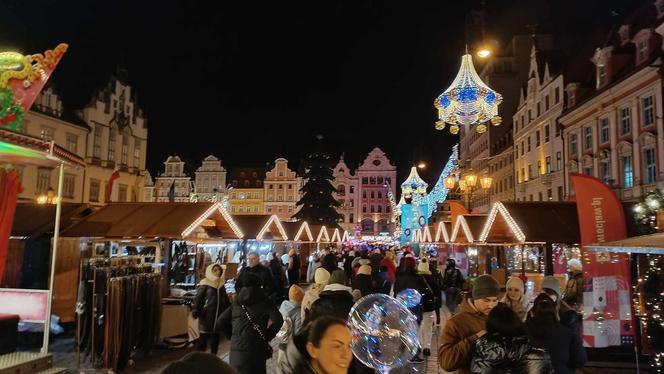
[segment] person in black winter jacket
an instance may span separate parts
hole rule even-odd
[[[375,292],[390,295],[391,290],[392,286],[390,279],[388,267],[384,265],[380,267],[380,270],[376,278]]]
[[[274,288],[274,281],[270,269],[267,268],[261,265],[258,253],[254,252],[249,252],[247,255],[247,266],[242,268],[241,272],[252,273],[257,276],[261,282],[260,286],[261,286],[264,292],[268,297],[272,297],[275,291]],[[238,294],[242,286],[236,283],[235,287]]]
[[[372,274],[372,269],[370,265],[364,265],[359,268],[358,273],[352,280],[351,284],[352,290],[359,290],[362,297],[363,297],[374,292],[374,288]]]
[[[217,354],[220,340],[220,334],[215,330],[217,319],[228,307],[230,303],[224,287],[224,280],[222,276],[222,267],[218,264],[210,264],[206,270],[206,277],[199,284],[194,301],[192,316],[198,320],[200,335],[196,345],[197,350],[206,352],[209,341],[212,354]]]
[[[394,286],[394,294],[395,296],[400,292],[406,289],[411,288],[416,290],[419,289],[420,283],[419,279],[416,272],[416,260],[412,257],[403,257],[400,262],[399,268],[397,269]]]
[[[503,304],[498,304],[488,315],[486,325],[486,333],[475,344],[475,350],[471,365],[471,374],[491,374],[495,373],[508,374],[547,374],[552,372],[551,361],[549,356],[544,350],[535,348],[529,343],[525,327],[520,318],[512,309]]]
[[[440,293],[440,289],[430,271],[429,265],[426,259],[422,259],[418,266],[419,285],[418,290],[422,296],[421,307],[422,305],[422,320],[420,324],[419,333],[420,343],[424,356],[430,356],[431,342],[433,331],[433,325],[435,321],[435,311],[437,308],[438,302],[437,298]]]
[[[286,278],[282,264],[280,259],[276,252],[272,253],[272,258],[269,263],[269,269],[273,278],[274,282],[274,288],[275,290],[272,298],[275,303],[275,305],[279,305],[285,298],[286,282]]]
[[[234,303],[222,313],[217,322],[217,328],[225,333],[231,339],[229,363],[241,374],[257,374],[266,373],[266,360],[272,356],[270,342],[276,335],[283,323],[283,316],[261,289],[261,281],[256,275],[241,271],[236,283],[242,285]]]
[[[321,267],[325,268],[331,275],[334,271],[339,269],[336,254],[332,253],[325,254],[321,261]]]
[[[288,281],[290,286],[299,284],[300,278],[300,259],[296,249],[292,248],[289,251],[289,258],[287,274],[288,274]]]
[[[580,337],[568,327],[560,323],[556,309],[556,303],[547,295],[544,292],[535,299],[533,307],[529,313],[526,324],[529,340],[534,347],[545,349],[550,355],[555,374],[573,373],[584,366],[587,359],[585,350]]]

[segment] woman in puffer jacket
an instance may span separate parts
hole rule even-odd
[[[211,264],[206,269],[206,276],[199,284],[194,301],[192,316],[198,320],[200,335],[196,345],[197,350],[206,352],[209,341],[210,345],[211,353],[217,354],[220,340],[220,334],[215,331],[216,323],[217,318],[230,306],[230,302],[226,293],[224,285],[224,279],[222,276],[222,267],[218,264]]]
[[[486,324],[486,333],[476,342],[474,355],[471,364],[471,373],[476,374],[488,374],[492,373],[511,374],[552,374],[551,360],[548,354],[543,350],[535,348],[529,343],[524,324],[513,310],[504,304],[499,304],[489,313]]]

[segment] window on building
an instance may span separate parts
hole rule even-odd
[[[610,179],[611,179],[610,162],[609,160],[602,160],[599,164],[599,177],[604,183],[608,184]]]
[[[89,196],[89,201],[92,202],[98,202],[99,200],[100,186],[100,180],[96,179],[90,179]]]
[[[351,213],[349,215],[349,223],[354,223],[354,215],[355,214]]]
[[[97,158],[101,158],[101,151],[102,133],[103,129],[101,125],[96,125],[94,129],[93,150],[93,157]]]
[[[521,156],[523,156],[525,152],[525,148],[524,141],[522,141],[521,144]]]
[[[631,130],[631,111],[629,107],[624,107],[620,109],[620,133],[621,135],[625,135],[630,134]]]
[[[133,167],[137,168],[141,168],[140,162],[141,148],[142,144],[140,139],[135,139],[134,142],[133,164]]]
[[[118,195],[118,201],[120,202],[124,202],[128,201],[127,198],[127,192],[128,186],[125,184],[119,184]]]
[[[549,95],[546,95],[545,98],[545,111],[548,111],[550,106],[550,104]]]
[[[339,196],[341,196],[345,195],[345,186],[343,185],[339,185],[337,188],[337,192]]]
[[[577,135],[576,133],[572,133],[568,135],[570,136],[569,143],[569,151],[571,156],[577,155],[578,149],[578,140]]]
[[[367,213],[367,206],[365,205],[363,205],[362,210],[363,213]]]
[[[78,139],[78,135],[69,133],[67,133],[66,136],[66,143],[65,148],[69,151],[73,153],[77,153]]]
[[[377,211],[378,213],[382,213],[382,206],[380,205],[377,206]]]
[[[538,201],[543,201],[543,196],[542,192],[538,192]]]
[[[518,142],[515,146],[515,157],[518,157],[519,153],[519,147]]]
[[[538,129],[536,132],[536,147],[539,147],[540,145],[540,132]]]
[[[75,182],[76,176],[73,174],[65,174],[63,180],[63,196],[66,198],[72,198],[74,197],[75,189]]]
[[[532,165],[530,164],[528,164],[527,168],[528,174],[526,178],[526,180],[534,179],[533,178]]]
[[[521,181],[525,181],[526,179],[525,168],[521,168],[521,170],[520,177]]]
[[[592,136],[592,128],[591,126],[587,126],[583,128],[584,144],[584,150],[587,150],[592,149],[593,145]]]
[[[623,178],[623,188],[633,188],[633,179],[632,158],[630,155],[621,156],[621,162]]]
[[[292,213],[293,211],[293,206],[288,206],[288,213]]]
[[[644,128],[650,126],[654,123],[654,110],[653,95],[642,98],[643,124]]]
[[[47,192],[50,187],[51,169],[39,168],[37,172],[37,182],[36,187],[37,193],[43,193]]]
[[[362,184],[366,185],[366,184],[370,183],[368,181],[368,177],[363,177],[362,180]]]
[[[642,62],[647,59],[648,55],[648,39],[643,39],[638,42],[638,62]]]
[[[656,153],[654,148],[649,148],[644,151],[645,167],[645,183],[650,184],[655,183],[657,178],[656,163]]]
[[[113,128],[110,128],[109,135],[108,159],[108,160],[113,161],[115,161],[115,155],[116,135],[116,130],[115,132]]]
[[[278,201],[283,201],[283,196],[281,195],[278,196]]]
[[[376,178],[374,176],[370,176],[372,177],[369,177],[369,183],[373,185],[376,184]]]
[[[352,194],[353,194],[355,189],[353,188],[355,187],[351,185],[349,188],[349,193]]]
[[[531,120],[532,122],[533,117],[532,119],[532,113],[531,109],[528,109],[528,118],[529,124]]]
[[[557,104],[560,102],[560,92],[559,87],[556,87],[554,93],[554,99],[555,97],[554,103]]]
[[[606,82],[606,68],[604,64],[598,64],[597,67],[597,83],[598,87],[599,87],[603,86]]]
[[[556,155],[556,171],[558,171],[562,170],[562,157],[561,152],[557,152]]]
[[[267,207],[266,205],[266,212],[268,213],[272,213],[272,206],[268,205]]]
[[[609,142],[609,137],[610,131],[609,126],[609,122],[608,118],[601,118],[600,121],[600,143],[603,144]]]
[[[126,165],[127,165],[128,161],[129,140],[130,135],[126,134],[122,136],[122,140],[121,159],[121,164]]]
[[[378,199],[382,199],[382,192],[380,191],[378,191],[377,194]]]
[[[530,194],[529,197],[529,201],[531,201],[532,203],[533,199],[533,194]]]
[[[529,135],[527,138],[527,152],[531,152],[531,138]]]
[[[541,104],[539,101],[537,104],[537,116],[538,118],[541,114]]]
[[[587,166],[583,168],[583,172],[584,174],[589,176],[593,176],[593,167],[591,166]]]
[[[538,176],[539,174],[543,174],[542,168],[542,164],[541,160],[538,160],[537,163],[537,172]]]
[[[40,133],[40,138],[45,141],[49,142],[53,140],[54,138],[54,134],[55,130],[52,128],[46,126],[42,126]]]
[[[385,213],[389,213],[390,211],[390,207],[391,206],[387,205],[385,207]]]
[[[278,189],[283,189],[283,186],[280,182],[278,185]]]
[[[371,213],[375,213],[375,206],[373,205],[371,205],[370,210]]]
[[[544,128],[544,142],[546,143],[550,141],[550,127],[547,123]]]
[[[546,174],[550,174],[552,172],[551,167],[551,157],[549,156],[548,155],[545,159],[545,172]]]
[[[377,184],[382,185],[383,183],[383,177],[379,176],[378,178],[377,176]]]
[[[374,191],[372,191],[370,192],[370,196],[373,200],[375,197]]]

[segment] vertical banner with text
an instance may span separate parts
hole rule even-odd
[[[634,344],[635,336],[635,327],[631,305],[631,295],[630,259],[628,254],[612,253],[588,252],[582,247],[583,269],[584,276],[583,341],[586,346],[598,348]],[[626,226],[624,213],[621,203],[613,191],[601,181],[593,177],[579,174],[570,174],[571,181],[576,191],[576,201],[582,246],[598,243],[620,240],[626,238]]]

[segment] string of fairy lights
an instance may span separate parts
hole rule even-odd
[[[641,324],[642,330],[648,339],[651,348],[654,353],[652,366],[656,373],[662,373],[664,370],[664,315],[664,293],[662,290],[662,269],[664,266],[664,256],[646,254],[646,261],[647,267],[644,275],[638,278],[637,285],[633,287],[635,296],[633,300],[636,313],[636,317]]]

